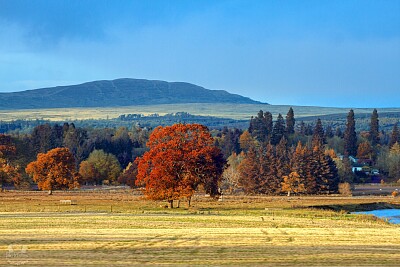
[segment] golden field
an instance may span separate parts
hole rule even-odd
[[[132,265],[203,266],[215,265],[220,266],[359,266],[398,265],[400,257],[399,227],[370,216],[349,214],[344,211],[339,212],[317,209],[314,206],[325,205],[340,206],[379,202],[389,202],[393,203],[394,199],[389,197],[346,197],[331,196],[307,197],[264,197],[226,196],[223,201],[215,201],[198,194],[194,198],[192,207],[188,208],[185,203],[181,203],[181,208],[173,209],[163,209],[165,203],[148,201],[128,190],[107,192],[56,192],[51,197],[44,192],[0,192],[0,265],[47,266],[122,266]],[[60,205],[60,200],[66,199],[77,200],[77,205]]]

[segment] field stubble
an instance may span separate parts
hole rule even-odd
[[[399,227],[369,216],[360,216],[339,212],[309,208],[320,205],[340,205],[351,204],[355,205],[374,202],[389,202],[394,199],[386,197],[345,198],[341,197],[254,197],[225,197],[223,202],[212,201],[198,194],[193,201],[194,207],[188,208],[182,203],[183,208],[170,210],[162,208],[164,203],[147,201],[129,191],[112,193],[101,193],[57,192],[52,196],[48,196],[43,192],[8,192],[0,194],[0,265],[18,264],[28,266],[74,266],[78,265],[101,266],[118,266],[151,264],[176,266],[181,265],[191,266],[222,265],[259,266],[263,265],[278,266],[365,265],[397,265],[400,259]],[[59,206],[60,199],[75,199],[79,205]],[[10,248],[14,249],[14,254],[9,253]]]

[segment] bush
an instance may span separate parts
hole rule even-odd
[[[340,183],[339,186],[339,193],[346,196],[351,196],[352,194],[351,185],[347,182],[343,183]]]
[[[393,191],[392,194],[393,197],[397,197],[399,193],[397,191]]]

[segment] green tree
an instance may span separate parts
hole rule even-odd
[[[276,145],[279,143],[283,136],[284,138],[286,130],[285,127],[285,122],[281,114],[279,114],[277,120],[274,125],[272,130],[271,143],[271,144]]]
[[[288,135],[294,134],[294,129],[295,123],[294,112],[292,108],[291,106],[286,116],[286,130]]]
[[[63,146],[68,148],[73,155],[74,155],[77,166],[84,158],[88,157],[89,152],[92,150],[91,145],[87,142],[88,138],[87,131],[81,128],[76,128],[72,122],[71,124],[65,124],[63,127],[64,131]]]
[[[392,147],[396,142],[400,142],[399,136],[400,136],[399,130],[398,127],[398,123],[395,123],[393,127],[392,133],[391,134],[389,146]]]
[[[344,146],[345,154],[349,156],[355,156],[357,153],[357,137],[355,129],[355,124],[354,111],[351,109],[348,114],[347,118],[346,129],[344,135]]]
[[[393,178],[400,179],[400,144],[396,142],[391,148],[389,154],[388,160],[389,170],[389,176]]]
[[[318,119],[313,132],[312,142],[313,146],[318,145],[322,145],[326,144],[325,134],[324,131],[321,120],[318,117]]]
[[[81,162],[80,169],[80,173],[83,179],[88,182],[99,184],[111,184],[116,183],[121,171],[121,167],[119,163],[117,158],[112,154],[106,153],[102,150],[94,150],[89,156],[87,160]],[[90,168],[91,172],[85,171]]]
[[[371,117],[370,125],[369,138],[370,141],[372,146],[374,147],[378,144],[380,139],[379,136],[379,124],[378,113],[376,109],[374,109],[372,114]]]
[[[248,130],[251,135],[258,141],[261,143],[264,143],[268,141],[271,135],[272,127],[272,114],[269,112],[264,112],[260,110],[257,115],[256,117],[252,117],[250,121],[250,125]]]

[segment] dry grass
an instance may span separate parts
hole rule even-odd
[[[170,113],[185,111],[194,115],[213,116],[225,118],[242,119],[250,119],[250,117],[256,115],[259,110],[270,111],[275,117],[279,113],[286,114],[290,106],[286,105],[247,104],[201,104],[177,104],[155,105],[132,106],[126,107],[82,108],[66,108],[44,109],[20,110],[4,110],[0,111],[0,116],[2,121],[8,121],[20,119],[25,119],[29,120],[42,119],[54,121],[65,121],[91,119],[100,119],[115,118],[122,114],[131,114],[140,113],[146,115],[157,113],[163,115]],[[342,113],[347,113],[350,108],[317,107],[307,106],[292,106],[297,117],[315,116]],[[357,113],[371,113],[373,109],[361,108],[357,108],[353,110]],[[400,108],[384,108],[377,110],[380,112],[399,112]]]
[[[391,198],[379,198],[307,197],[290,199],[278,197],[228,197],[222,202],[211,201],[201,196],[197,196],[191,208],[182,208],[173,210],[160,208],[161,202],[150,202],[126,192],[100,193],[57,192],[51,197],[42,192],[15,193],[11,192],[0,193],[0,265],[5,265],[22,263],[26,266],[120,266],[152,264],[156,265],[183,266],[233,265],[238,266],[323,266],[358,266],[397,265],[400,259],[399,227],[377,220],[370,216],[360,216],[337,212],[312,209],[306,207],[326,204],[333,205],[354,204],[391,201]],[[65,206],[57,213],[59,199],[76,199],[79,203],[75,206]],[[26,253],[17,254],[15,258],[8,257],[7,250],[11,244],[15,251],[26,245]],[[102,208],[114,206],[113,212],[100,212]],[[83,206],[90,207],[91,211],[82,212]]]

